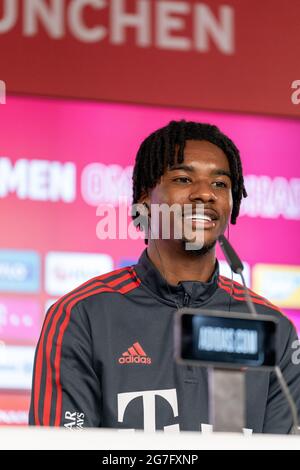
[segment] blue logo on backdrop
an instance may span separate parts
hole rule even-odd
[[[120,268],[130,266],[136,264],[138,260],[137,258],[130,258],[124,259],[123,257],[117,264],[117,268]]]
[[[20,292],[37,293],[40,288],[40,274],[41,270],[40,265],[40,257],[37,252],[29,251],[7,250],[0,250],[0,291],[5,292]]]

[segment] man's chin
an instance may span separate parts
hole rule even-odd
[[[218,240],[214,240],[209,242],[200,243],[194,242],[190,242],[187,240],[182,239],[184,240],[181,241],[183,247],[186,252],[191,253],[191,255],[198,256],[202,256],[208,253],[214,249],[216,245],[217,241]]]

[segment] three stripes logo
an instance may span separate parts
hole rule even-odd
[[[141,346],[138,342],[135,342],[128,350],[124,352],[120,358],[118,359],[119,364],[146,364],[148,365],[152,363],[151,358],[147,356],[147,355]]]

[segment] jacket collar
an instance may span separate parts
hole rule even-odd
[[[156,296],[178,306],[179,307],[197,305],[207,302],[217,289],[218,288],[219,266],[218,260],[216,260],[215,268],[212,277],[208,282],[192,281],[182,281],[177,285],[168,284],[158,269],[157,269],[148,256],[147,249],[145,249],[141,255],[137,264],[135,267],[136,272],[142,283]]]

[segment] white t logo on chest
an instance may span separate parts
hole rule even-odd
[[[178,417],[178,407],[177,394],[176,389],[170,389],[168,390],[155,390],[149,391],[131,392],[118,394],[118,422],[122,423],[124,418],[124,414],[127,407],[130,402],[136,398],[141,397],[143,401],[143,409],[144,427],[144,431],[149,432],[156,432],[155,407],[155,397],[160,396],[168,402],[172,409],[174,417]],[[171,431],[180,432],[179,424],[164,426],[164,431]]]

